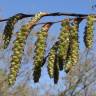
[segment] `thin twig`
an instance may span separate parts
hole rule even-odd
[[[78,94],[83,90],[92,84],[96,82],[96,80],[93,80],[89,83],[85,85],[87,86],[84,86],[77,92],[72,96],[76,96],[76,94]]]

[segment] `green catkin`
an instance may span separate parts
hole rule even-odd
[[[51,78],[55,77],[54,76],[54,68],[55,56],[57,52],[56,53],[57,49],[57,45],[58,45],[56,42],[50,50],[48,57],[48,64],[47,68],[50,79]]]
[[[33,77],[34,82],[38,82],[41,75],[41,69],[44,57],[46,45],[46,41],[48,36],[48,31],[52,24],[53,23],[47,23],[43,26],[42,27],[38,35],[38,38],[36,42],[35,54],[34,59],[34,66],[35,64],[34,68]]]
[[[5,50],[8,46],[11,39],[12,35],[13,32],[12,32],[14,28],[14,26],[18,21],[19,20],[24,18],[25,17],[24,14],[20,13],[19,13],[15,15],[11,17],[10,17],[5,27],[3,35],[4,44],[4,48]]]
[[[57,84],[59,79],[59,67],[58,60],[58,56],[57,51],[55,55],[54,68],[54,84]]]
[[[73,66],[76,64],[77,64],[79,57],[79,48],[78,35],[78,22],[76,18],[73,20],[73,24],[70,28],[70,38],[69,47],[67,55],[66,62],[64,65],[65,72],[68,73],[72,67]]]
[[[87,18],[87,26],[85,27],[84,40],[84,41],[86,48],[90,49],[92,47],[93,41],[93,35],[94,21],[94,16],[93,15],[89,15]]]
[[[58,51],[59,65],[59,69],[62,70],[63,70],[63,66],[64,62],[66,59],[68,49],[69,43],[69,30],[70,26],[69,21],[70,23],[69,19],[65,19],[64,21],[63,19],[61,26],[62,26],[60,35],[58,39],[59,39]]]
[[[16,80],[17,74],[18,73],[20,68],[20,62],[21,64],[20,60],[21,61],[24,50],[24,46],[26,42],[26,40],[30,32],[30,31],[34,26],[41,18],[42,17],[48,13],[41,12],[39,13],[38,13],[33,17],[31,21],[29,21],[29,23],[23,26],[22,27],[20,31],[21,32],[18,32],[16,40],[14,42],[13,53],[11,61],[10,72],[8,76],[8,82],[10,86],[14,84]]]

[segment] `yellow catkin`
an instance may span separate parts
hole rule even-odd
[[[12,35],[13,32],[12,32],[14,28],[14,26],[18,21],[19,20],[25,17],[22,13],[19,13],[15,15],[11,17],[10,17],[5,27],[3,35],[4,45],[4,49],[7,48],[11,39]]]
[[[86,48],[90,49],[92,47],[93,41],[93,35],[94,21],[94,16],[93,15],[89,15],[87,18],[87,24],[85,28],[84,36],[84,40]]]
[[[50,50],[48,57],[48,66],[47,66],[49,77],[52,78],[54,77],[54,66],[55,58],[57,51],[56,53],[57,49],[57,44],[56,42]]]
[[[64,21],[63,19],[61,26],[62,26],[60,35],[58,39],[59,39],[58,51],[59,65],[59,69],[62,70],[63,70],[63,65],[66,59],[68,49],[69,45],[69,33],[70,27],[70,23],[69,19],[65,19]]]
[[[8,81],[9,85],[13,85],[14,84],[16,80],[17,74],[19,72],[20,66],[20,61],[21,61],[24,49],[24,46],[27,38],[30,32],[30,31],[34,26],[41,18],[42,17],[48,13],[40,12],[36,14],[31,20],[30,22],[29,20],[29,23],[23,26],[22,27],[20,31],[21,32],[18,32],[16,40],[14,42],[13,53],[11,61],[10,72],[8,76]]]
[[[48,35],[48,31],[52,24],[53,23],[47,23],[43,26],[42,27],[39,33],[38,34],[38,38],[36,42],[35,54],[34,59],[34,66],[35,64],[34,68],[33,77],[34,82],[38,82],[41,75],[41,67],[43,62],[45,51],[46,46],[46,42]]]
[[[70,30],[70,38],[69,47],[67,55],[66,63],[64,65],[65,72],[69,72],[72,67],[73,66],[78,63],[79,56],[79,52],[77,51],[79,51],[79,47],[78,36],[78,22],[76,18],[73,20],[73,25],[71,25]]]

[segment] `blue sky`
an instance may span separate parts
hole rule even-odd
[[[91,8],[92,3],[90,3],[90,0],[0,0],[0,5],[1,11],[0,15],[1,13],[3,17],[8,17],[13,15],[19,12],[28,13],[35,13],[39,11],[55,12],[57,11],[60,12],[68,12],[83,13],[89,13],[93,11],[90,10]]]
[[[7,18],[17,13],[21,13],[20,12],[28,14],[32,14],[36,13],[40,11],[49,12],[66,12],[71,13],[69,12],[74,13],[92,13],[96,11],[96,10],[94,11],[92,11],[91,7],[94,2],[95,5],[96,1],[94,0],[0,0],[0,17],[5,18]],[[53,36],[55,31],[56,34],[56,29],[58,34],[60,27],[58,24],[56,24],[51,28],[51,32],[50,32]],[[48,20],[53,21],[60,20],[63,18],[61,17],[56,17],[52,18],[50,17],[48,18],[47,19]],[[80,31],[82,31],[80,32],[79,32],[82,37],[82,33],[83,30],[82,27]],[[43,19],[43,20],[47,20],[45,19]],[[81,38],[80,41],[82,41]]]
[[[71,13],[69,12],[74,13],[92,13],[96,11],[92,11],[91,8],[92,4],[94,3],[96,3],[96,2],[94,2],[95,0],[92,1],[92,3],[90,1],[92,0],[0,0],[0,17],[5,18],[7,18],[17,13],[18,13],[22,12],[20,13],[32,14],[36,13],[40,11],[49,12],[66,12]],[[58,23],[56,26],[55,24],[52,28],[54,27],[55,28],[50,31],[54,34],[52,35],[54,35],[57,29],[59,33]],[[49,20],[58,20],[60,19],[59,17],[51,18],[51,17],[47,19]],[[82,31],[85,31],[81,28],[80,31],[79,35],[80,34],[82,37]],[[85,24],[81,24],[80,27],[82,27]],[[84,39],[80,39],[81,42]],[[46,82],[46,78],[45,76],[45,80]],[[42,77],[41,79],[43,79]],[[82,45],[81,46],[82,48]]]

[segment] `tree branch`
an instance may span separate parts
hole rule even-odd
[[[89,15],[90,14],[82,14],[78,13],[80,14],[76,13],[65,13],[58,12],[54,13],[49,13],[43,16],[73,16],[81,18],[83,17],[83,18]],[[24,18],[28,17],[32,17],[36,14],[25,14],[21,13],[24,15]],[[0,20],[0,22],[7,21],[8,21],[10,17],[9,18]],[[96,14],[92,14],[95,15],[96,15]]]

